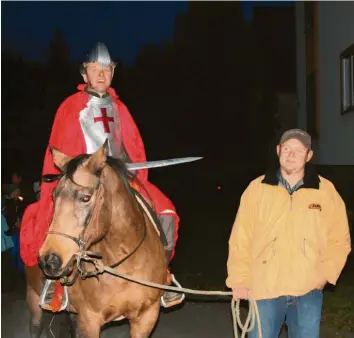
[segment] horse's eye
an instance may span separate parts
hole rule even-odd
[[[79,198],[80,202],[87,203],[90,201],[91,197],[90,195],[81,195]]]

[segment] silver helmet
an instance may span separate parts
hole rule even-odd
[[[106,67],[110,65],[114,68],[116,67],[116,63],[112,61],[108,50],[105,44],[98,42],[87,56],[85,61],[81,64],[80,71],[81,74],[85,74],[88,63],[99,62],[102,67]]]

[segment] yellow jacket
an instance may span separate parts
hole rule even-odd
[[[252,181],[241,197],[240,205],[229,241],[228,276],[226,283],[228,287],[246,287],[251,289],[252,297],[257,300],[274,298],[285,295],[298,296],[303,295],[327,282],[335,284],[346,262],[347,257],[351,250],[348,220],[344,203],[331,182],[321,176],[305,174],[303,185],[291,195],[284,187],[278,185],[278,180],[274,174],[260,177]]]

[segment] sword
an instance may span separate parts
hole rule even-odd
[[[186,157],[182,158],[179,158],[162,160],[145,162],[135,163],[130,163],[126,164],[127,169],[130,171],[138,170],[143,169],[154,168],[168,166],[196,161],[201,159],[204,157]]]

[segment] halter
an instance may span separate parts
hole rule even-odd
[[[54,231],[50,231],[46,232],[46,235],[53,235],[62,236],[71,240],[77,244],[79,248],[78,253],[74,254],[69,261],[66,266],[68,266],[72,264],[78,256],[81,258],[78,262],[78,268],[72,280],[69,282],[68,275],[64,275],[61,280],[62,285],[70,286],[74,284],[80,274],[82,279],[97,276],[97,274],[93,272],[83,272],[79,265],[83,257],[97,257],[101,258],[103,257],[101,253],[96,253],[84,250],[84,248],[88,241],[83,239],[85,234],[85,230],[78,236],[80,237],[75,237],[62,232]],[[144,230],[143,235],[140,241],[134,249],[128,254],[117,262],[109,266],[113,269],[118,266],[124,262],[132,256],[140,247],[144,241],[146,237],[147,233],[147,226],[146,221],[144,216],[142,215],[143,222],[144,226]],[[96,199],[91,218],[86,228],[88,228],[95,219],[99,211],[100,202],[103,197],[103,185],[100,181],[94,190],[98,191],[98,195]],[[60,179],[66,175],[64,174],[50,174],[46,175],[43,175],[43,182],[52,182]],[[86,187],[79,184],[75,182],[69,178],[75,185],[84,188],[90,189],[93,187]],[[130,187],[134,194],[134,197],[138,193],[134,188]],[[134,199],[139,209],[139,207],[135,197]]]
[[[79,250],[83,250],[82,249],[85,243],[82,239],[71,236],[67,234],[55,231],[50,231],[46,232],[47,235],[50,234],[56,235],[60,235],[70,239],[76,243],[79,247]]]

